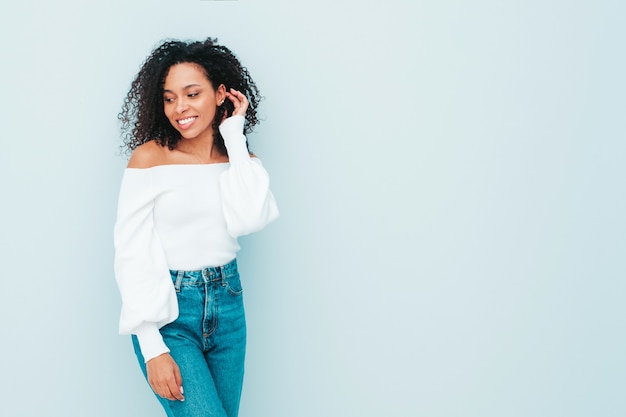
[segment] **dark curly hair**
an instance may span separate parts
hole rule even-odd
[[[247,70],[227,47],[217,44],[216,38],[208,38],[203,41],[191,41],[167,40],[153,50],[141,67],[125,99],[118,117],[121,122],[123,149],[127,154],[144,143],[154,140],[162,146],[167,146],[171,150],[175,149],[181,137],[180,133],[173,127],[164,114],[163,93],[163,85],[170,68],[174,65],[182,63],[194,63],[201,67],[215,90],[223,83],[227,90],[233,88],[241,92],[249,99],[249,105],[245,117],[246,121],[244,133],[249,134],[259,122],[256,109],[262,98],[257,87]],[[226,99],[222,105],[218,107],[213,121],[214,143],[222,155],[228,155],[223,140],[218,128],[225,114],[229,117],[233,113],[233,103]]]

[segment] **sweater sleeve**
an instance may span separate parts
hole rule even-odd
[[[178,318],[178,308],[176,295],[160,240],[154,228],[153,211],[155,195],[152,186],[152,177],[150,169],[126,169],[122,181],[118,203],[117,218],[114,230],[115,257],[114,264],[115,277],[121,294],[122,304],[119,325],[120,334],[137,334],[143,356],[145,361],[169,351],[157,329]]]
[[[245,235],[260,230],[279,216],[277,206],[273,195],[269,187],[269,175],[258,158],[251,158],[246,146],[246,138],[242,132],[245,120],[243,116],[232,116],[224,121],[219,128],[224,140],[228,152],[230,165],[228,170],[223,173],[220,178],[220,186],[223,210],[229,234],[234,237]]]

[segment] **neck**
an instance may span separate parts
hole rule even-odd
[[[209,163],[222,161],[225,157],[214,143],[213,134],[187,139],[182,137],[177,144],[176,150],[186,155],[200,163]]]

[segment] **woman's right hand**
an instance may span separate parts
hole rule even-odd
[[[179,368],[169,353],[165,353],[149,360],[146,364],[148,381],[154,392],[161,397],[171,400],[175,400],[184,401],[182,383],[182,379]]]

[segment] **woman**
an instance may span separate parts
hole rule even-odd
[[[248,72],[229,49],[210,38],[201,42],[167,41],[152,51],[133,82],[120,115],[125,146],[132,153],[122,179],[115,230],[115,272],[122,299],[120,334],[131,334],[137,357],[148,382],[169,416],[237,416],[242,385],[245,349],[245,319],[236,256],[239,247],[236,237],[260,230],[279,215],[269,186],[269,177],[258,158],[249,153],[245,136],[258,122],[255,110],[261,97]]]

